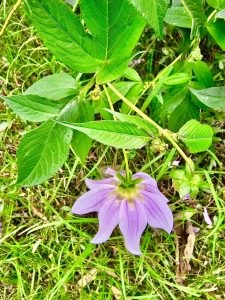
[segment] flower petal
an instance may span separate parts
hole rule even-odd
[[[135,200],[133,204],[129,204],[126,200],[123,200],[121,204],[119,216],[119,226],[122,233],[124,237],[126,248],[133,254],[137,255],[141,255],[142,254],[140,250],[140,242],[141,236],[146,227],[147,223],[147,217],[144,208],[140,202]]]
[[[124,170],[119,171],[115,171],[115,170],[111,168],[107,168],[105,172],[106,175],[110,175],[113,176],[117,181],[118,179],[116,175],[118,172],[123,176],[126,174]]]
[[[117,173],[114,169],[110,168],[107,168],[105,172],[106,175],[116,176],[116,172]]]
[[[172,231],[173,225],[173,216],[170,208],[160,196],[156,194],[151,194],[147,192],[143,191],[141,193],[144,199],[143,201],[143,205],[144,205],[146,209],[147,219],[149,225],[154,228],[159,228],[163,229],[169,233]]]
[[[159,190],[157,187],[152,187],[154,186],[148,187],[150,186],[144,186],[143,189],[146,193],[150,193],[149,194],[150,199],[152,194],[153,195],[152,197],[156,194],[158,196],[164,201],[166,202],[164,203],[168,203],[169,201]]]
[[[105,185],[91,190],[87,192],[77,199],[72,208],[72,213],[77,214],[85,214],[91,212],[98,212],[101,207],[104,204],[101,202],[107,201],[107,198],[109,194],[113,190],[112,186],[108,185]]]
[[[91,189],[97,188],[103,185],[114,185],[112,184],[116,182],[115,181],[114,178],[104,178],[106,179],[98,180],[85,179],[85,182],[88,188]]]
[[[136,179],[140,178],[144,180],[140,183],[145,184],[146,184],[157,187],[157,183],[155,179],[154,179],[149,175],[143,172],[139,172],[133,175],[133,179]]]
[[[99,219],[99,229],[97,233],[93,239],[92,238],[91,243],[97,244],[102,243],[109,239],[110,235],[111,237],[112,232],[117,225],[119,220],[119,211],[120,203],[119,203],[115,201],[115,197],[113,197],[104,204],[99,211],[98,217]]]

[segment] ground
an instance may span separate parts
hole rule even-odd
[[[121,233],[117,229],[110,240],[102,245],[96,246],[89,243],[97,228],[97,219],[95,214],[82,217],[72,215],[70,209],[76,198],[86,190],[84,177],[100,178],[106,165],[114,166],[122,163],[120,150],[110,149],[104,152],[104,147],[95,143],[89,155],[87,165],[78,164],[72,153],[67,163],[52,179],[38,186],[30,188],[18,188],[14,186],[17,174],[16,159],[16,150],[21,136],[35,125],[22,121],[0,101],[0,124],[6,128],[0,131],[0,222],[0,299],[130,299],[225,299],[225,270],[224,211],[221,204],[225,198],[224,187],[224,172],[215,175],[208,167],[209,175],[208,182],[211,183],[211,193],[202,193],[190,203],[179,199],[178,194],[172,189],[172,182],[168,179],[167,168],[158,154],[154,157],[149,151],[140,150],[131,164],[134,171],[142,168],[152,176],[160,173],[159,187],[170,200],[171,208],[176,201],[176,214],[187,210],[187,207],[194,207],[198,213],[192,218],[192,224],[197,230],[193,254],[191,253],[190,265],[191,269],[185,280],[179,283],[176,261],[176,231],[169,235],[161,231],[154,231],[148,227],[141,240],[143,256],[137,258],[126,251]],[[12,17],[0,41],[0,94],[19,94],[39,78],[63,70],[72,75],[76,75],[55,59],[39,39],[27,18],[22,5]],[[0,5],[0,23],[3,24],[15,1],[3,1]],[[210,227],[203,221],[202,208],[209,204],[210,215],[216,225]],[[178,227],[182,229],[183,247],[187,244],[187,236],[183,229],[182,218],[178,218]],[[221,161],[223,160],[224,143],[218,142],[216,150]],[[207,166],[214,164],[213,156],[207,160],[201,155],[197,158]],[[176,160],[178,156],[174,155],[171,159]]]

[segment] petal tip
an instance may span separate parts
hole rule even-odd
[[[108,239],[104,239],[106,240],[99,238],[101,237],[95,237],[89,242],[92,244],[99,244],[103,243]]]

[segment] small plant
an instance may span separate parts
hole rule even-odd
[[[213,138],[218,129],[207,124],[207,115],[225,111],[225,86],[221,86],[222,80],[214,81],[210,67],[205,63],[200,49],[203,42],[225,50],[225,23],[224,18],[225,1],[194,1],[184,0],[178,1],[156,0],[141,1],[135,0],[80,0],[79,5],[72,8],[61,0],[25,0],[27,14],[41,39],[56,58],[72,70],[76,76],[72,76],[66,73],[58,73],[44,77],[32,85],[21,95],[0,96],[12,110],[24,120],[41,124],[23,136],[17,150],[18,177],[16,185],[20,187],[40,184],[52,177],[66,161],[70,150],[84,163],[94,140],[108,146],[126,150],[137,150],[146,147],[156,154],[166,152],[173,147],[178,154],[182,162],[169,173],[174,187],[182,198],[189,194],[194,199],[200,190],[207,191],[209,187],[204,176],[198,174],[197,154],[206,151],[213,154]],[[139,177],[134,174],[132,182],[128,165],[129,161],[125,153],[125,161],[127,166],[126,175],[112,173],[115,179],[104,179],[110,189],[116,188],[120,199],[126,200],[122,206],[126,205],[131,214],[134,201],[130,203],[126,194],[130,184],[134,183],[133,189],[138,191],[136,197],[141,198],[141,187],[146,179],[154,182],[148,192],[158,196],[152,198],[154,205],[158,205],[161,215],[154,219],[158,212],[147,211],[153,218],[147,217],[134,241],[128,237],[129,226],[115,218],[111,228],[101,241],[106,240],[119,221],[127,246],[132,253],[140,254],[139,241],[147,222],[153,227],[158,227],[170,232],[172,228],[172,216],[164,197],[159,193],[155,181],[145,174]],[[181,36],[182,44],[179,55],[162,68],[151,79],[148,73],[137,72],[138,66],[149,49],[139,50],[138,44],[145,29],[153,28],[155,39],[164,40],[164,20],[167,24],[167,29]],[[81,198],[88,203],[87,196],[93,197],[92,191],[78,199],[73,208],[73,212],[82,214],[91,211],[102,211],[95,206],[82,212]],[[139,210],[143,210],[145,194],[142,202],[135,201]],[[102,209],[110,203],[104,202]],[[97,183],[90,183],[91,189]],[[126,209],[121,207],[120,214]],[[160,221],[165,217],[165,224]]]

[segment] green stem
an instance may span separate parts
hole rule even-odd
[[[163,74],[172,66],[178,61],[181,59],[182,55],[181,53],[179,56],[166,67],[154,78],[154,80],[148,83],[141,94],[141,96],[145,94],[145,93],[150,87],[155,85],[156,81],[158,81]],[[141,108],[141,112],[142,111],[144,112],[146,108],[147,108],[149,104],[148,102],[148,98],[147,97],[143,104]]]
[[[179,146],[174,139],[172,133],[168,130],[164,129],[160,126],[154,121],[150,118],[138,108],[134,105],[117,90],[111,83],[107,83],[107,84],[110,88],[116,95],[120,97],[120,99],[132,109],[140,116],[151,124],[156,128],[158,129],[160,135],[166,138],[177,150],[184,159],[192,171],[193,173],[194,169],[194,165],[193,161],[189,158],[188,158],[184,152]]]
[[[128,183],[130,180],[130,173],[128,159],[127,152],[124,148],[123,150],[124,158],[126,170],[126,176]]]
[[[114,108],[109,94],[107,89],[105,85],[103,85],[104,90],[108,101],[109,103],[110,108],[113,112],[114,110]],[[114,120],[116,120],[116,118],[117,117],[113,116]]]
[[[127,153],[125,149],[121,149],[123,150],[124,158],[126,172],[126,176],[128,183],[130,178],[130,173],[128,160]],[[109,103],[110,108],[113,112],[114,110],[114,108],[109,94],[107,89],[105,85],[103,85],[104,90]],[[113,116],[114,120],[116,120],[116,118],[117,117]]]
[[[214,10],[209,16],[207,19],[207,25],[215,15],[217,12],[217,10]]]

